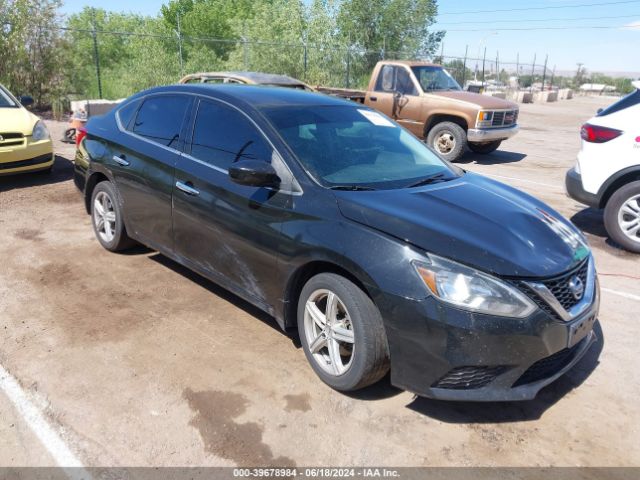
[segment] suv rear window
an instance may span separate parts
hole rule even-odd
[[[634,92],[624,97],[619,101],[604,109],[597,114],[598,118],[604,116],[620,111],[638,104],[640,104],[640,90],[635,90]]]

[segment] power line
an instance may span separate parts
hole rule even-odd
[[[502,31],[525,31],[548,30],[576,30],[605,29],[636,30],[640,30],[640,27],[632,27],[622,25],[624,26],[565,26],[543,27],[533,27],[511,28],[500,28],[496,29],[492,28],[466,29],[447,29],[446,32],[476,32],[495,31],[493,32]]]
[[[640,3],[640,0],[625,0],[622,1],[599,3],[563,5],[554,6],[532,7],[509,9],[487,10],[465,11],[446,12],[438,13],[438,16],[450,15],[467,14],[487,13],[510,12],[520,11],[543,10],[555,9],[576,8],[599,6],[608,6],[622,4],[627,4]]]
[[[484,24],[507,23],[517,23],[557,21],[595,20],[612,19],[628,18],[631,16],[640,16],[640,13],[631,13],[626,15],[612,16],[584,17],[562,18],[529,19],[523,20],[494,20],[476,21],[448,22],[438,23],[435,25],[452,25],[475,24]]]

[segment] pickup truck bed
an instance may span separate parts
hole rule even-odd
[[[357,90],[349,89],[337,88],[323,87],[319,86],[315,88],[318,92],[347,99],[350,100],[361,103],[364,103],[366,95],[366,91]]]

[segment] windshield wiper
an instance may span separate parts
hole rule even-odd
[[[354,185],[337,185],[329,187],[332,190],[359,191],[372,191],[376,190],[375,188],[371,187],[353,184]]]
[[[451,180],[451,178],[445,178],[445,173],[440,173],[424,178],[419,181],[409,185],[405,188],[410,188],[422,186],[440,182],[445,182]]]

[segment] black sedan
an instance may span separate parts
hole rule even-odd
[[[598,313],[599,295],[594,262],[583,236],[573,225],[540,201],[515,189],[444,162],[416,138],[384,116],[361,105],[314,93],[275,88],[196,85],[179,85],[150,89],[133,96],[107,115],[90,119],[76,155],[76,182],[84,193],[98,241],[108,250],[120,251],[139,241],[221,285],[272,315],[283,329],[297,327],[306,357],[318,376],[331,387],[347,392],[376,382],[389,371],[394,385],[428,397],[467,400],[520,400],[533,398],[539,390],[571,368],[596,340],[592,328]]]

